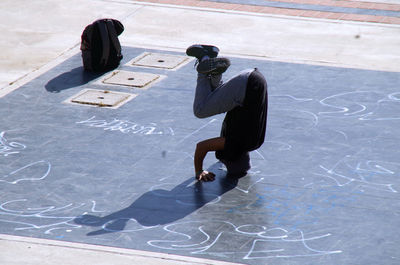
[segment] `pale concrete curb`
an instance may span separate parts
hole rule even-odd
[[[56,264],[61,265],[111,265],[139,264],[146,265],[181,265],[196,264],[223,265],[236,265],[239,263],[233,263],[197,258],[174,255],[162,253],[157,253],[127,249],[67,242],[16,236],[0,234],[0,264],[15,265],[52,265]]]

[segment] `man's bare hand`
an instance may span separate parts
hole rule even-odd
[[[215,179],[215,175],[214,173],[203,170],[201,173],[196,176],[196,178],[197,180],[206,182],[210,181],[214,181]]]

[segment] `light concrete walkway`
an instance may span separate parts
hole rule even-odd
[[[132,264],[155,265],[186,265],[184,264],[203,265],[207,264],[214,265],[233,265],[238,263],[233,263],[196,258],[165,254],[109,247],[57,241],[41,239],[4,235],[0,235],[0,264],[9,265],[52,265],[56,264],[63,265],[87,265],[91,264],[102,265],[119,265]]]
[[[259,58],[289,62],[330,65],[336,66],[389,71],[400,71],[400,26],[374,23],[350,22],[261,14],[203,8],[197,8],[167,5],[161,5],[125,0],[116,1],[108,0],[83,1],[77,0],[64,1],[58,0],[25,1],[20,0],[2,0],[0,4],[0,30],[6,38],[0,38],[0,89],[4,89],[12,85],[20,85],[21,78],[38,70],[47,64],[52,63],[59,57],[75,48],[74,52],[79,52],[80,36],[85,26],[98,18],[109,17],[121,20],[126,28],[120,38],[122,45],[176,50],[183,51],[191,43],[211,43],[220,47],[223,54]]]

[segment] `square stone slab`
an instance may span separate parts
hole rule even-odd
[[[102,83],[108,84],[119,85],[135,87],[139,88],[143,88],[153,82],[160,78],[160,75],[150,73],[136,72],[126,71],[121,70],[113,72],[111,76],[104,79]]]
[[[80,104],[96,106],[100,107],[117,108],[124,104],[138,95],[120,92],[104,90],[84,89],[77,94],[66,100],[66,103]]]
[[[169,54],[153,53],[143,53],[143,54],[137,57],[130,62],[129,65],[138,66],[149,67],[156,68],[167,69],[171,70],[183,65],[190,61],[190,58],[186,56],[182,56]]]

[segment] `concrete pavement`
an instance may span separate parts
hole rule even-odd
[[[80,35],[84,27],[96,19],[104,17],[110,17],[118,19],[125,25],[125,32],[120,36],[121,45],[176,51],[182,51],[192,43],[211,43],[220,47],[223,54],[239,57],[263,59],[296,63],[333,66],[385,71],[400,72],[400,25],[285,16],[278,14],[263,14],[233,10],[216,9],[209,6],[197,7],[169,4],[147,3],[143,1],[111,0],[82,1],[78,0],[63,1],[58,0],[25,1],[21,0],[2,0],[0,4],[0,29],[4,36],[0,40],[0,98],[4,96],[75,54],[79,53]],[[121,249],[20,237],[0,235],[0,264],[138,264],[230,264],[224,262]]]

